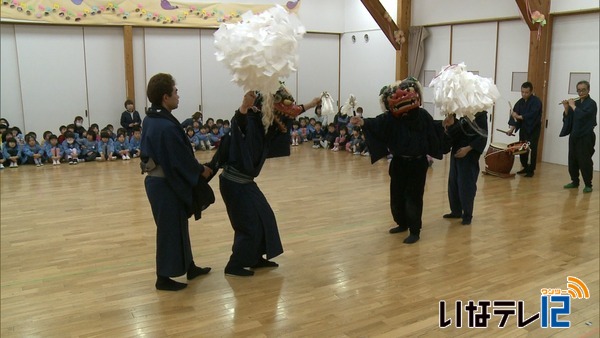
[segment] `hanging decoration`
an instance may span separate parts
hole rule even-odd
[[[529,2],[529,0],[524,1],[526,5],[526,9],[529,16],[529,21],[530,19],[533,25],[537,24],[537,33],[538,31],[537,37],[538,41],[539,41],[541,37],[542,27],[546,25],[546,20],[544,14],[543,14],[536,10],[537,11],[532,11]]]
[[[240,22],[242,14],[247,12],[260,13],[272,8],[274,4],[249,4],[210,2],[182,2],[171,0],[150,0],[144,1],[118,0],[110,1],[88,0],[64,0],[60,1],[52,0],[33,1],[3,0],[0,15],[3,22],[11,21],[59,24],[94,25],[168,26],[179,27],[217,27],[222,23],[229,23]],[[300,0],[287,2],[286,9],[291,12],[298,12]],[[286,4],[286,0],[281,0],[282,4]]]

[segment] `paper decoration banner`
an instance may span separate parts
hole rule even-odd
[[[273,4],[266,4],[258,5],[231,3],[198,3],[163,0],[128,1],[69,0],[65,1],[29,1],[3,0],[0,15],[2,21],[13,21],[37,23],[88,25],[120,25],[143,26],[202,27],[217,27],[222,23],[238,22],[242,14],[248,11],[260,13],[274,6]]]

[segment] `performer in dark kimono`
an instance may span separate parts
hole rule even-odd
[[[201,210],[214,201],[214,194],[210,202],[211,191],[205,179],[211,175],[212,170],[198,163],[178,120],[171,114],[172,110],[178,108],[179,96],[172,75],[160,73],[152,77],[148,83],[147,96],[152,105],[149,109],[143,123],[144,127],[141,142],[141,160],[142,172],[149,173],[145,179],[145,187],[157,228],[156,266],[157,280],[155,285],[157,289],[175,291],[185,288],[187,284],[175,281],[170,278],[187,274],[187,279],[191,280],[210,271],[210,267],[202,268],[196,266],[193,259],[189,234],[188,218],[195,213],[197,220]],[[203,200],[209,197],[209,201]]]
[[[533,94],[533,86],[531,82],[524,82],[521,87],[521,94],[522,98],[517,101],[512,110],[508,123],[510,127],[506,134],[512,136],[514,131],[519,131],[519,141],[529,142],[530,151],[528,156],[524,154],[519,156],[521,164],[523,169],[517,172],[517,174],[525,174],[524,177],[533,177],[536,168],[538,145],[541,129],[542,103],[540,99]]]
[[[423,197],[427,171],[429,166],[426,154],[440,160],[446,150],[444,146],[447,141],[441,121],[434,121],[431,115],[425,110],[420,108],[421,92],[420,85],[416,79],[410,78],[401,82],[386,86],[380,91],[380,101],[384,113],[374,118],[363,119],[357,116],[352,117],[350,121],[353,125],[361,126],[365,132],[367,145],[370,153],[372,164],[390,153],[393,155],[389,168],[390,182],[390,204],[392,215],[397,227],[390,229],[389,233],[397,233],[410,230],[410,234],[403,242],[411,244],[419,240],[422,223]]]
[[[580,182],[579,175],[580,171],[585,186],[582,192],[587,193],[592,192],[593,164],[593,155],[595,151],[596,136],[593,130],[597,124],[597,104],[589,95],[590,86],[589,82],[584,80],[577,83],[576,89],[579,96],[579,100],[566,100],[562,102],[564,108],[563,117],[563,126],[559,136],[562,137],[569,135],[568,160],[568,170],[572,181],[564,186],[565,189],[570,189],[577,188]]]
[[[273,100],[272,108],[273,110],[273,123],[279,132],[274,134],[269,147],[268,158],[281,157],[290,155],[291,136],[289,131],[292,127],[292,123],[296,118],[307,110],[314,108],[320,103],[321,99],[317,97],[307,104],[296,105],[293,97],[289,92],[286,87],[282,84],[277,92],[272,96]]]
[[[471,121],[464,117],[456,122],[454,114],[450,114],[444,121],[447,132],[451,139],[452,148],[451,152],[450,167],[448,183],[448,196],[451,212],[442,216],[445,218],[462,218],[462,224],[467,225],[471,224],[473,213],[473,208],[477,187],[476,183],[478,178],[480,169],[479,162],[480,157],[484,150],[487,142],[487,111],[483,111],[475,114],[475,120]]]
[[[220,178],[220,190],[235,234],[231,257],[225,268],[225,274],[237,276],[252,276],[254,272],[245,268],[277,267],[278,263],[268,261],[284,252],[278,230],[275,216],[267,200],[254,181],[259,174],[266,159],[272,156],[285,156],[285,146],[289,156],[289,133],[283,133],[281,117],[274,116],[272,110],[266,113],[262,111],[262,97],[253,92],[247,92],[241,106],[232,119],[230,135],[225,147],[218,150],[225,153],[219,165],[224,168]],[[304,107],[294,108],[293,99],[286,102],[290,112],[304,112]],[[278,152],[273,153],[270,146],[275,146]]]

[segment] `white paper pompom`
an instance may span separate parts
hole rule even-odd
[[[335,114],[336,112],[335,107],[334,109],[335,103],[333,99],[329,93],[325,91],[321,95],[321,102],[322,106],[321,111],[322,115],[324,115]]]
[[[441,72],[432,80],[428,87],[434,88],[434,102],[443,115],[452,114],[456,114],[457,117],[467,117],[471,120],[474,120],[474,115],[478,112],[485,110],[489,110],[493,107],[494,102],[501,96],[496,86],[490,78],[484,78],[467,71],[464,62],[457,65],[450,65],[442,68]]]
[[[288,77],[290,73],[296,71],[298,60],[297,50],[298,42],[306,31],[295,15],[291,15],[282,7],[278,5],[262,13],[255,15],[251,12],[243,13],[241,22],[234,24],[221,24],[220,28],[214,33],[217,60],[222,62],[229,68],[233,75],[233,81],[242,87],[245,91],[256,90],[266,93],[273,93],[277,91],[280,79]]]
[[[341,110],[341,114],[344,115],[349,115],[349,113],[354,111],[357,105],[357,101],[355,96],[352,94],[351,93],[348,99],[342,107]]]

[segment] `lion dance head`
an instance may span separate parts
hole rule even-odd
[[[420,83],[414,77],[410,77],[402,81],[383,87],[380,92],[380,103],[383,110],[392,113],[395,117],[399,117],[414,109],[420,108],[421,103],[422,91]]]

